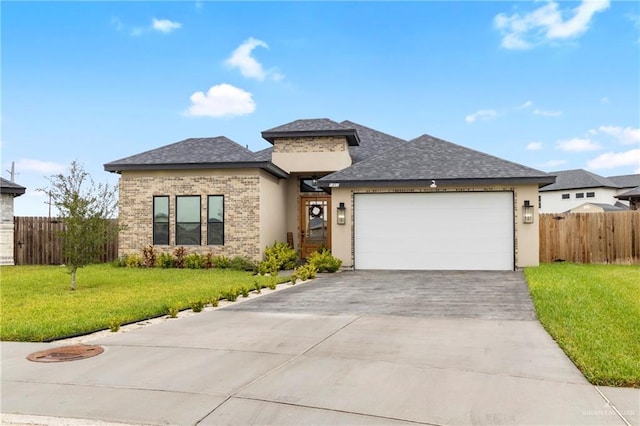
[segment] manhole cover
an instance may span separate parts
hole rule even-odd
[[[79,360],[91,357],[98,355],[104,351],[103,347],[90,345],[73,345],[75,346],[70,346],[55,348],[30,354],[27,358],[28,360],[36,362],[61,362]]]

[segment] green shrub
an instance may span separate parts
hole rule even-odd
[[[265,248],[264,257],[265,255],[265,262],[274,259],[278,270],[289,269],[294,269],[298,258],[297,251],[284,242],[274,242],[273,246]]]
[[[235,302],[236,301],[239,294],[239,291],[236,289],[230,289],[232,290],[228,290],[223,294],[226,299],[231,302]]]
[[[202,256],[197,253],[191,253],[185,257],[185,261],[184,263],[186,268],[193,269],[202,269],[204,266],[204,261],[202,257]]]
[[[130,254],[125,257],[125,263],[126,267],[133,268],[141,267],[142,265],[142,258],[136,253],[132,253],[134,254]]]
[[[174,266],[177,268],[184,268],[185,266],[185,259],[187,255],[187,250],[183,247],[178,247],[173,251],[174,259]]]
[[[235,256],[230,262],[230,268],[235,270],[242,271],[253,271],[256,267],[254,262],[244,257],[240,256]]]
[[[212,307],[217,307],[219,303],[220,296],[218,294],[214,294],[209,300],[209,304],[210,303]]]
[[[174,265],[174,260],[173,256],[169,253],[162,253],[158,256],[157,257],[156,262],[156,266],[163,268],[172,268]]]
[[[143,248],[142,251],[142,265],[145,267],[153,268],[156,264],[156,253],[153,247],[154,246],[149,245],[149,246]]]
[[[258,274],[262,275],[266,275],[268,274],[273,276],[277,275],[280,268],[276,259],[272,257],[264,261],[258,263],[257,270]]]
[[[115,319],[112,319],[109,324],[109,328],[111,332],[115,332],[119,331],[121,325],[119,321]]]
[[[261,294],[262,284],[256,279],[254,282],[254,284],[255,290],[257,294]]]
[[[299,279],[305,281],[309,279],[313,279],[316,277],[317,271],[316,267],[311,263],[309,262],[297,268],[296,269],[293,274],[292,277],[295,275],[295,279]]]
[[[210,269],[214,267],[213,262],[213,258],[214,256],[212,252],[210,251],[203,256],[203,267],[206,269]]]
[[[241,292],[243,298],[247,298],[249,295],[249,289],[243,286],[243,287],[240,288],[240,292]]]
[[[269,289],[274,290],[277,288],[277,279],[275,276],[271,276],[271,277],[267,285]]]
[[[342,261],[336,258],[332,255],[330,251],[325,248],[320,251],[317,251],[311,254],[307,260],[311,264],[314,266],[317,272],[335,272],[341,267]]]
[[[174,305],[167,308],[168,315],[172,318],[177,318],[180,311],[180,308],[176,305]]]
[[[214,256],[212,259],[212,263],[213,267],[222,269],[226,269],[231,267],[231,260],[227,257],[223,255],[217,255],[219,256]]]
[[[192,301],[190,304],[190,306],[193,312],[201,312],[204,308],[206,304],[205,302],[201,300],[196,300],[198,301]]]

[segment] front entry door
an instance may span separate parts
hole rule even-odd
[[[331,242],[330,238],[331,232],[331,214],[330,197],[322,196],[303,196],[300,200],[300,239],[301,257],[306,258],[315,251],[324,248],[330,249]]]

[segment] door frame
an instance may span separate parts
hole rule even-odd
[[[327,194],[317,195],[299,195],[299,202],[298,214],[299,226],[298,239],[300,250],[300,258],[306,258],[307,254],[307,250],[310,253],[323,247],[331,251],[332,216],[331,213],[331,196]],[[309,214],[306,201],[310,201],[313,200],[319,200],[326,201],[326,208],[324,214],[327,225],[327,230],[326,245],[313,245],[307,246],[305,245],[306,225],[306,219]]]

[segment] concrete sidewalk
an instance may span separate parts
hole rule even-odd
[[[334,316],[217,310],[127,333],[118,333],[93,343],[105,346],[105,353],[85,360],[52,364],[31,363],[24,358],[27,354],[53,345],[2,342],[2,412],[137,424],[217,425],[222,424],[404,424],[411,423],[449,425],[488,424],[546,425],[551,424],[638,424],[639,390],[602,389],[611,404],[586,381],[536,321],[499,321],[467,319],[438,319],[383,316]]]

